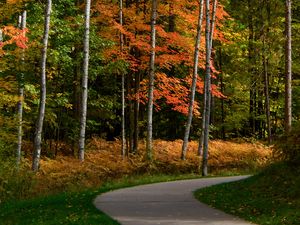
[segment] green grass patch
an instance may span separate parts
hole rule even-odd
[[[46,225],[54,224],[52,225],[61,224],[78,224],[82,225],[86,224],[109,225],[120,224],[103,213],[96,209],[92,203],[96,196],[100,194],[111,190],[138,185],[158,182],[175,180],[199,178],[199,175],[193,174],[188,174],[186,175],[151,175],[127,177],[119,180],[108,182],[101,186],[100,188],[96,189],[85,190],[81,192],[70,192],[24,200],[18,201],[12,201],[0,204],[0,225],[17,225],[36,224]]]
[[[300,224],[300,167],[291,167],[284,163],[282,163],[271,166],[259,174],[242,181],[235,182],[218,185],[201,189],[195,192],[196,198],[205,203],[229,213],[240,217],[257,224],[266,225],[280,225],[284,224],[295,225]]]

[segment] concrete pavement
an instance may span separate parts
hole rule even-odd
[[[210,186],[215,184],[234,181],[246,178],[246,176],[238,176],[234,177],[208,178],[187,180],[167,182],[145,185],[122,189],[102,194],[95,199],[94,203],[96,207],[118,221],[123,225],[249,225],[250,223],[237,218],[210,207],[196,200],[193,196],[193,191],[203,187]]]

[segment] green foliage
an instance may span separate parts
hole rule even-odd
[[[2,202],[7,201],[11,199],[18,200],[16,199],[26,198],[30,193],[34,184],[33,177],[33,173],[29,171],[27,167],[23,166],[20,168],[16,168],[15,163],[14,161],[3,161],[3,159],[0,165],[0,206]]]
[[[16,202],[11,202],[0,204],[0,218],[1,224],[5,225],[24,224],[22,225],[37,224],[41,225],[54,224],[76,224],[80,225],[84,224],[111,225],[118,225],[119,223],[108,217],[108,216],[96,209],[92,203],[96,196],[102,193],[116,189],[138,185],[166,181],[170,181],[174,180],[199,178],[199,176],[194,174],[178,175],[172,175],[156,174],[158,175],[136,176],[132,176],[113,181],[107,182],[98,189],[92,189],[79,192],[62,193],[55,195],[50,195],[46,197],[41,197],[33,199]]]
[[[280,137],[276,144],[276,146],[274,150],[275,152],[275,156],[276,156],[294,165],[300,166],[300,122],[293,127],[291,132]]]
[[[4,163],[11,160],[13,158],[15,154],[14,153],[14,145],[12,143],[6,142],[8,141],[4,139],[4,137],[0,138],[0,161]],[[3,132],[2,130],[1,132]]]

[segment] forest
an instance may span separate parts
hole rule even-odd
[[[7,200],[27,198],[48,192],[55,193],[81,187],[91,187],[101,184],[108,179],[118,178],[133,174],[156,173],[196,173],[205,176],[222,171],[253,173],[267,165],[282,160],[299,167],[300,155],[299,141],[300,113],[300,1],[282,0],[133,0],[0,0],[0,192],[0,203]]]

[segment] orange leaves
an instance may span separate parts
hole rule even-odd
[[[102,139],[92,138],[87,145],[88,150],[86,154],[86,159],[83,163],[72,157],[58,155],[56,159],[45,158],[41,159],[41,170],[36,174],[34,190],[32,193],[47,193],[60,190],[66,191],[66,188],[70,187],[74,189],[76,185],[80,188],[85,187],[95,187],[108,179],[116,179],[131,174],[142,174],[146,171],[151,172],[171,173],[175,170],[183,172],[198,171],[199,160],[198,151],[198,141],[192,141],[190,143],[186,161],[179,160],[181,154],[182,140],[169,141],[157,140],[153,141],[155,152],[154,156],[157,163],[155,167],[149,167],[149,163],[145,161],[144,155],[146,151],[145,146],[141,141],[140,146],[140,151],[126,159],[122,160],[119,151],[121,147],[121,141],[108,142]],[[214,170],[213,172],[219,172],[225,168],[245,169],[250,167],[256,169],[266,165],[272,154],[272,149],[261,144],[255,143],[240,143],[220,141],[210,141],[210,152],[209,163]],[[61,146],[65,149],[69,146]]]
[[[172,70],[170,69],[174,66],[172,65],[180,64],[182,62],[187,61],[188,57],[187,54],[181,54],[183,55],[177,54],[173,54],[175,55],[169,54],[161,54],[163,55],[158,55],[156,58],[156,62],[159,67],[167,69],[168,70]]]
[[[160,106],[163,102],[171,107],[175,111],[179,112],[187,116],[188,111],[189,97],[190,90],[189,89],[190,84],[187,84],[186,80],[174,77],[169,77],[163,73],[156,73],[156,82],[154,92],[154,103],[156,110],[160,110],[161,108]],[[147,101],[147,82],[144,80],[142,83],[140,98],[141,103],[145,104]],[[199,104],[195,101],[194,110],[194,114],[199,116]]]
[[[27,47],[26,43],[28,42],[28,38],[26,36],[27,29],[21,30],[12,26],[6,26],[2,28],[3,35],[6,39],[4,41],[0,42],[0,50],[6,45],[10,45],[15,43],[18,47],[23,49],[27,48]]]
[[[6,0],[6,3],[9,4],[16,4],[23,1],[21,0]]]
[[[175,0],[161,1],[158,5],[158,16],[156,28],[156,57],[155,61],[156,69],[154,97],[156,110],[159,110],[162,105],[168,105],[174,110],[187,115],[189,101],[190,87],[192,82],[190,76],[184,77],[184,74],[173,74],[174,69],[179,68],[186,68],[191,69],[193,66],[193,57],[197,23],[198,19],[199,1]],[[119,22],[118,2],[106,0],[99,0],[94,10],[99,11],[99,16],[96,20],[102,25],[99,34],[103,37],[113,41],[115,45],[105,51],[105,58],[109,61],[123,60],[127,62],[131,71],[142,71],[143,74],[148,70],[150,54],[150,16],[151,8],[150,1],[140,2],[129,2],[124,5],[123,14],[123,27]],[[216,27],[215,36],[218,40],[223,38],[222,33],[219,29],[224,18],[228,16],[221,5],[219,3],[216,18]],[[203,37],[202,39],[200,50],[198,67],[205,70],[205,42]],[[138,98],[144,105],[147,101],[147,83],[144,79],[141,84],[141,91]],[[217,97],[224,97],[220,92],[216,86],[212,86],[212,93]],[[203,82],[199,79],[197,83],[197,92],[203,94]],[[124,40],[124,44],[121,53],[120,48],[120,34],[123,34]],[[199,114],[199,105],[196,101],[194,114]],[[218,72],[213,66],[213,61],[211,64],[212,73],[217,76]],[[203,24],[203,31],[206,25]],[[171,20],[174,20],[172,25]],[[132,99],[132,96],[127,97]]]
[[[157,72],[155,77],[154,102],[155,109],[158,111],[161,110],[161,105],[169,105],[171,108],[173,110],[186,115],[188,114],[189,98],[190,94],[190,89],[192,82],[192,76],[191,74],[183,78],[179,78],[167,76],[165,73],[161,73]],[[148,100],[147,93],[148,84],[147,80],[143,80],[141,84],[141,91],[139,97],[139,99],[142,104],[146,104]],[[211,87],[212,95],[218,98],[227,98],[221,92],[218,88],[218,86],[213,84]],[[196,85],[196,90],[198,94],[203,94],[204,90],[204,83],[199,76]],[[194,115],[199,116],[200,114],[200,106],[199,102],[195,101],[194,104]]]

